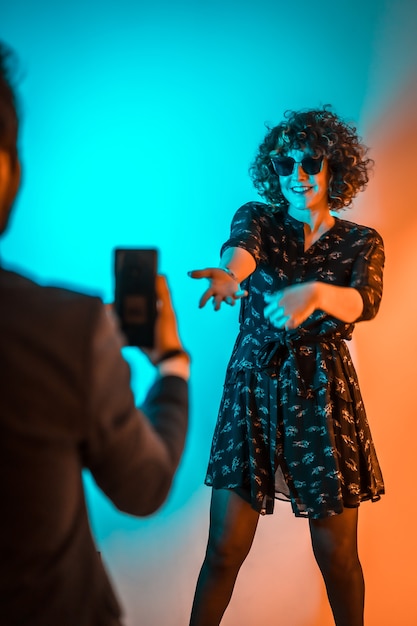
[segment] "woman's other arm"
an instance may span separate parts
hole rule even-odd
[[[267,318],[275,327],[293,329],[302,324],[315,310],[319,309],[334,317],[348,323],[353,323],[361,316],[363,308],[363,300],[358,290],[354,288],[337,286],[321,282],[309,282],[290,286],[273,294],[264,296],[267,303],[264,313]]]

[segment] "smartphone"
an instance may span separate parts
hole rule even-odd
[[[157,249],[116,248],[114,252],[115,292],[115,309],[120,321],[121,328],[127,339],[128,345],[150,348],[154,347],[156,313],[156,295]]]

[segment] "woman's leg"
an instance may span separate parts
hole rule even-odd
[[[314,554],[323,576],[325,583],[336,626],[363,626],[364,602],[364,582],[362,570],[357,551],[357,532],[358,508],[346,508],[342,514],[318,520],[310,520],[310,530]]]
[[[229,603],[239,570],[251,547],[258,522],[259,514],[246,502],[234,492],[230,490],[217,490],[213,489],[210,514],[210,526],[207,550],[197,583],[192,612],[190,626],[218,626]]]

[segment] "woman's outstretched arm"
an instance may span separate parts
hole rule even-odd
[[[220,267],[216,268],[211,267],[199,270],[194,270],[189,273],[190,277],[198,279],[203,278],[207,278],[210,282],[208,289],[203,293],[199,304],[200,308],[204,306],[211,297],[212,297],[215,311],[219,310],[222,302],[233,306],[239,299],[247,295],[246,291],[240,289],[239,284],[255,270],[256,266],[255,260],[251,254],[242,248],[236,247],[232,247],[225,250],[221,258]]]

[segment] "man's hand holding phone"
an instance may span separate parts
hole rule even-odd
[[[170,293],[166,278],[161,275],[157,275],[155,284],[157,297],[157,314],[155,326],[155,340],[153,348],[141,348],[153,364],[158,366],[159,372],[163,375],[173,374],[181,376],[188,379],[190,359],[188,354],[184,349],[179,335],[176,315],[173,307]]]
[[[127,343],[138,347],[147,355],[153,365],[158,366],[161,375],[173,374],[188,378],[190,358],[184,349],[179,336],[176,316],[173,307],[170,293],[166,278],[156,273],[158,253],[156,249],[129,249],[117,248],[115,252],[115,302],[114,309],[119,319],[121,328],[127,339]]]

